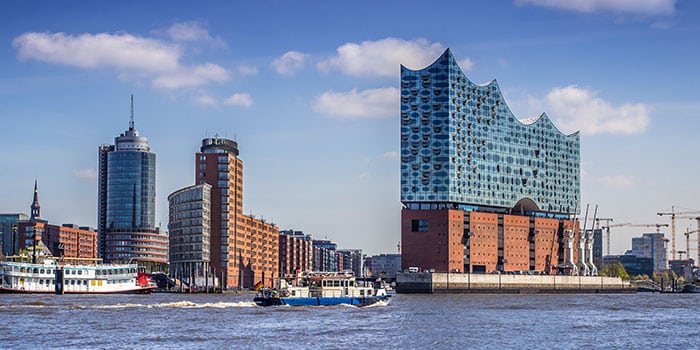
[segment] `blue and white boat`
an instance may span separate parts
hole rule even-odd
[[[292,282],[285,279],[280,279],[277,288],[267,288],[259,289],[254,301],[258,306],[275,306],[279,305],[300,306],[324,306],[341,305],[366,306],[381,302],[388,302],[390,297],[384,288],[376,288],[371,285],[363,285],[350,273],[307,272],[298,276]]]

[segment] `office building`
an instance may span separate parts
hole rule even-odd
[[[369,272],[368,274],[386,279],[396,279],[396,272],[401,272],[401,254],[380,254],[365,258],[365,270]]]
[[[632,255],[644,258],[649,258],[653,260],[653,268],[656,272],[667,270],[667,245],[668,239],[665,238],[663,233],[645,233],[640,237],[632,238]]]
[[[654,262],[652,258],[646,257],[639,257],[634,255],[629,252],[631,254],[617,255],[607,255],[603,257],[603,265],[609,265],[615,263],[620,263],[626,270],[629,276],[645,275],[651,277],[654,271]]]
[[[168,196],[169,206],[169,221],[168,225],[169,235],[169,263],[171,276],[188,280],[199,281],[215,280],[215,274],[211,268],[211,230],[210,226],[211,220],[211,185],[205,183],[187,187],[174,192]]]
[[[100,255],[107,262],[122,262],[133,261],[152,270],[161,270],[167,266],[168,256],[168,237],[155,226],[156,166],[156,155],[151,151],[146,137],[140,136],[134,126],[133,101],[132,95],[131,114],[128,130],[115,138],[114,145],[103,145],[99,146],[98,203],[98,226]]]
[[[28,215],[21,213],[15,213],[11,214],[0,214],[0,243],[2,246],[0,250],[4,256],[9,256],[16,255],[18,251],[18,237],[17,235],[19,222],[26,221],[30,218]]]
[[[274,224],[263,219],[243,214],[243,163],[239,156],[238,146],[235,141],[217,137],[204,139],[199,153],[196,154],[195,169],[196,185],[207,184],[211,185],[210,236],[210,260],[215,274],[221,278],[223,289],[252,287],[257,281],[262,281],[270,287],[274,278],[279,277],[278,267],[279,230]]]
[[[355,276],[364,276],[364,265],[363,267],[364,259],[361,249],[341,249],[336,251],[338,263],[337,271],[352,271]]]
[[[286,230],[279,231],[279,272],[280,276],[295,276],[300,271],[308,271],[312,269],[313,265],[313,249],[311,235],[305,235],[302,231]]]
[[[402,211],[402,266],[442,272],[478,272],[536,270],[546,273],[558,273],[563,266],[572,271],[590,271],[592,263],[584,261],[585,254],[579,254],[579,242],[583,239],[570,218],[580,211],[579,133],[566,135],[559,131],[544,113],[533,119],[519,120],[511,113],[495,80],[483,85],[474,84],[464,74],[448,48],[431,66],[416,71],[401,66],[401,201],[404,207]]]

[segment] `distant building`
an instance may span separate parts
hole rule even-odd
[[[666,253],[667,249],[667,239],[665,238],[663,233],[645,233],[640,237],[632,238],[632,255],[639,257],[648,258],[652,259],[654,271],[662,271],[667,269],[667,257]]]
[[[626,254],[624,255],[611,255],[603,257],[603,265],[609,265],[615,263],[621,263],[622,265],[630,276],[645,275],[651,277],[654,271],[654,264],[652,258],[644,257],[640,257],[630,254]]]
[[[669,267],[677,276],[682,277],[687,281],[695,281],[695,276],[694,272],[696,269],[693,259],[684,259],[680,260],[669,260]]]
[[[308,271],[312,269],[313,265],[313,249],[312,240],[310,235],[305,235],[302,231],[286,230],[279,231],[279,272],[280,276],[293,276],[299,271]]]
[[[31,256],[45,248],[49,250],[52,255],[57,257],[78,258],[94,259],[98,257],[97,244],[97,232],[92,228],[85,226],[79,226],[71,224],[55,225],[49,224],[48,221],[41,219],[40,212],[40,206],[38,196],[38,187],[35,180],[33,201],[31,207],[31,215],[29,220],[21,221],[17,224],[18,230],[18,250],[23,249],[29,250]]]
[[[401,254],[380,254],[365,258],[365,269],[369,271],[371,275],[384,278],[395,279],[396,273],[402,271],[401,266]]]
[[[404,207],[401,217],[402,268],[417,267],[422,270],[433,269],[438,272],[478,272],[536,270],[546,273],[557,273],[560,266],[584,271],[587,265],[580,260],[586,255],[579,251],[581,236],[569,217],[579,212],[580,188],[580,148],[579,133],[563,135],[544,113],[533,119],[519,120],[511,113],[495,80],[483,85],[474,84],[465,75],[448,48],[431,66],[416,70],[401,66],[400,126],[401,134],[401,201]],[[565,231],[574,231],[573,246],[570,254],[566,254]],[[564,260],[567,255],[573,258],[569,261]]]
[[[28,215],[20,213],[14,214],[0,214],[0,245],[2,245],[0,251],[4,256],[16,255],[18,251],[18,237],[17,235],[19,222],[26,221],[30,218]]]
[[[594,241],[593,244],[593,261],[599,269],[603,266],[603,229],[594,229],[593,232]]]
[[[134,125],[132,95],[131,116],[128,130],[116,137],[114,145],[103,145],[99,146],[98,199],[98,223],[100,256],[107,262],[121,262],[134,261],[143,266],[149,266],[151,270],[161,270],[167,266],[168,258],[168,237],[155,227],[156,169],[156,155],[152,152],[145,137],[140,136]]]
[[[343,249],[341,250],[337,250],[336,253],[338,257],[338,271],[342,271],[351,270],[357,276],[363,276],[364,269],[363,268],[363,257],[361,249]]]
[[[168,196],[169,206],[169,221],[168,225],[169,235],[169,260],[171,276],[188,279],[192,278],[196,280],[213,278],[214,274],[211,268],[211,226],[211,185],[205,183],[187,187],[174,192]]]
[[[211,264],[217,276],[222,277],[222,284],[224,289],[252,287],[257,281],[262,281],[268,286],[272,285],[271,281],[279,275],[279,230],[274,224],[261,218],[243,214],[243,163],[239,156],[238,144],[232,140],[216,137],[203,139],[200,152],[196,154],[195,169],[196,184],[211,184],[211,209],[210,213],[211,243]]]
[[[338,272],[338,259],[336,251],[338,245],[328,240],[312,240],[313,252],[313,271]]]

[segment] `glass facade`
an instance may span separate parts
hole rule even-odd
[[[106,224],[109,229],[155,228],[155,154],[151,152],[119,151],[113,151],[108,154],[107,171],[107,191]]]
[[[25,214],[0,214],[0,244],[2,253],[7,256],[16,254],[20,243],[18,235],[19,230],[18,225],[20,221],[25,221],[29,220],[29,216]]]
[[[556,128],[545,114],[530,120],[519,121],[510,111],[495,80],[485,85],[476,85],[466,78],[449,49],[431,65],[418,71],[401,66],[401,201],[409,208],[442,208],[491,207],[509,209],[515,207],[520,200],[529,199],[536,205],[535,211],[566,214],[579,212],[580,184],[579,133],[565,135]]]
[[[171,264],[198,262],[210,262],[210,219],[211,197],[211,185],[205,183],[181,189],[173,193],[168,197],[169,205],[169,255]]]

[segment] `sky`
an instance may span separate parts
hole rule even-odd
[[[301,230],[317,239],[331,239],[342,248],[358,248],[369,254],[396,253],[400,238],[399,94],[400,64],[416,70],[432,63],[446,48],[450,48],[468,77],[478,85],[497,79],[512,112],[522,120],[545,112],[564,133],[581,132],[581,216],[590,203],[590,217],[597,204],[599,218],[614,218],[613,223],[670,224],[670,218],[655,215],[661,211],[694,211],[700,209],[698,178],[700,62],[700,2],[685,0],[504,0],[500,1],[196,1],[1,1],[0,11],[0,213],[29,213],[35,178],[38,182],[42,217],[52,222],[97,226],[97,146],[110,143],[128,128],[131,93],[135,102],[135,126],[157,155],[157,222],[167,228],[167,196],[175,190],[194,184],[194,160],[203,138],[216,135],[237,140],[244,165],[244,212],[272,221],[281,229]],[[639,226],[612,228],[611,254],[621,254],[631,247],[631,238],[656,229]],[[694,220],[676,219],[677,250],[685,250],[684,231],[696,228]]]

